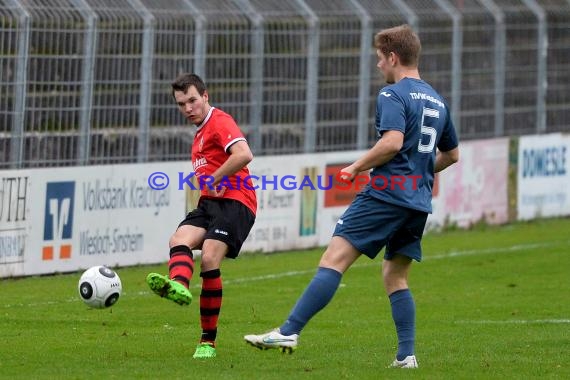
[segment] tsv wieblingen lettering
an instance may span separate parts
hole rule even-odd
[[[94,211],[97,210],[110,210],[132,208],[156,208],[154,214],[158,215],[161,207],[169,206],[170,200],[170,191],[167,189],[163,191],[155,191],[148,186],[143,181],[140,185],[136,180],[131,180],[129,186],[127,186],[127,180],[123,180],[121,184],[112,184],[109,179],[102,185],[100,180],[96,180],[94,186],[92,182],[83,183],[83,188],[84,210]]]

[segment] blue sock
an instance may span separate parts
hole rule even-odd
[[[395,323],[398,340],[398,351],[396,357],[397,360],[402,360],[406,357],[414,354],[415,332],[415,304],[411,293],[409,289],[403,289],[392,293],[389,297],[391,304],[392,316]]]
[[[342,274],[334,269],[319,267],[315,275],[294,307],[289,316],[280,329],[281,334],[286,335],[299,334],[311,318],[318,312],[328,304],[334,295],[340,283]]]

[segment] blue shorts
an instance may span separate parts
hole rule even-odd
[[[342,237],[348,241],[361,253],[371,258],[375,258],[382,249],[386,247],[384,258],[389,261],[398,253],[420,262],[422,257],[421,248],[421,241],[427,219],[428,213],[384,202],[365,193],[359,193],[337,223],[333,235]]]

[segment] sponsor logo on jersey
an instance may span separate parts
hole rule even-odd
[[[204,157],[203,157],[196,159],[193,163],[193,167],[195,171],[199,168],[203,166],[207,165],[207,159]]]

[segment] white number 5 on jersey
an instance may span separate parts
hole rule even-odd
[[[437,133],[436,129],[430,126],[438,121],[439,117],[439,111],[434,109],[424,107],[423,110],[421,126],[421,133],[418,146],[418,151],[422,153],[431,153],[433,150],[435,145]],[[429,136],[429,140],[427,144],[423,144],[423,135]]]

